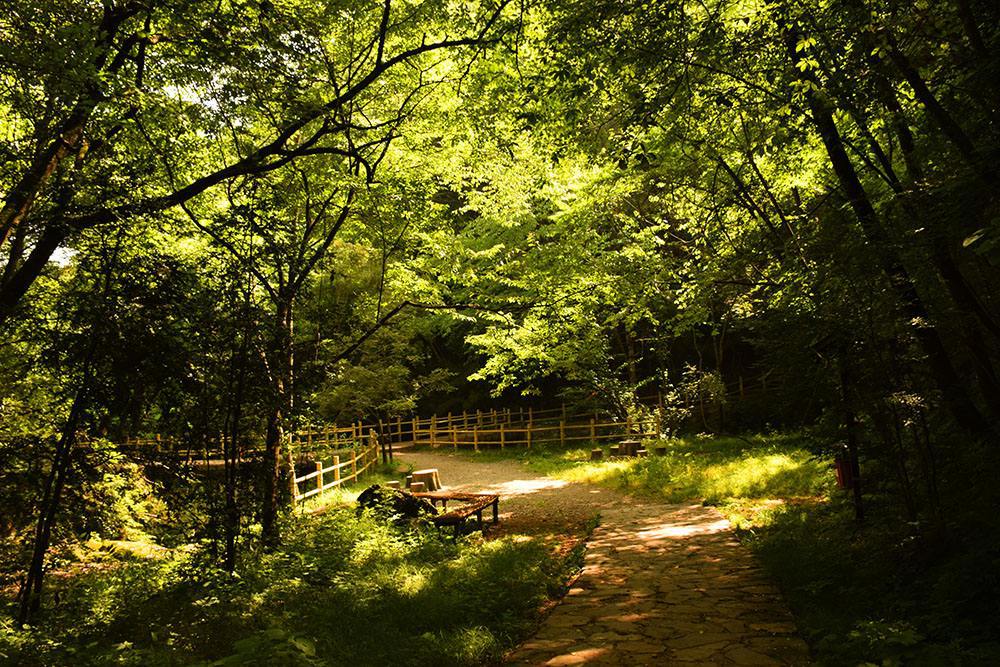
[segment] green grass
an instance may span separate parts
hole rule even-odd
[[[342,503],[373,480],[367,477],[364,484],[323,497],[323,513],[297,513],[289,519],[286,543],[276,552],[247,554],[235,577],[215,568],[208,544],[176,549],[97,550],[69,581],[54,581],[50,591],[59,593],[59,600],[48,599],[48,611],[37,627],[17,632],[5,620],[0,622],[0,663],[31,665],[173,665],[178,664],[261,665],[477,665],[495,663],[535,626],[538,610],[546,600],[560,595],[579,555],[559,559],[540,541],[516,535],[488,541],[474,535],[454,542],[431,528],[403,528],[382,524]]]
[[[486,460],[512,456],[521,459],[534,471],[569,481],[599,484],[630,493],[667,502],[706,501],[713,504],[725,503],[729,500],[810,497],[825,495],[830,491],[833,474],[828,461],[814,458],[801,437],[783,435],[766,436],[675,439],[654,444],[667,447],[667,455],[642,458],[607,458],[608,446],[603,447],[606,459],[598,462],[589,461],[591,447],[567,449],[544,447],[531,449],[489,450],[470,455]]]

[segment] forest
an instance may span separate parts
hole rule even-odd
[[[336,665],[653,664],[989,665],[1000,660],[1000,5],[983,0],[0,0],[0,665]],[[388,490],[422,467],[437,469],[448,488],[499,494],[499,525],[442,529],[437,509],[405,521],[387,498],[422,499]],[[739,582],[729,626],[694,607],[680,571],[709,599]],[[563,616],[589,603],[628,613],[587,636]],[[607,545],[644,521],[629,540],[648,552],[644,565],[606,555]],[[601,567],[634,567],[662,575],[601,580]],[[686,518],[719,528],[655,533]],[[382,500],[362,511],[357,496],[376,483]],[[673,571],[677,550],[707,554]]]

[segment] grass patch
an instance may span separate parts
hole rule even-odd
[[[599,484],[622,491],[667,502],[704,501],[713,504],[724,504],[728,499],[777,498],[824,495],[829,492],[833,478],[828,462],[814,457],[801,436],[766,436],[674,439],[655,444],[666,447],[666,455],[641,458],[607,459],[608,448],[604,446],[605,460],[590,462],[590,448],[559,449],[550,447],[483,451],[471,455],[484,460],[515,458],[522,460],[534,471],[569,481]]]
[[[0,663],[18,665],[171,665],[175,664],[274,665],[477,665],[494,663],[533,628],[543,602],[561,594],[578,557],[557,557],[541,541],[514,535],[488,541],[474,535],[454,542],[430,528],[401,528],[379,523],[367,514],[360,516],[344,501],[362,489],[360,485],[323,498],[325,511],[291,516],[285,544],[276,552],[247,554],[235,577],[213,567],[207,545],[178,549],[137,549],[102,551],[102,567],[79,567],[71,579],[50,582],[59,599],[48,600],[49,611],[37,627],[17,632],[5,621],[0,621]]]

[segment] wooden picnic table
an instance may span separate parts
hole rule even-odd
[[[482,514],[486,508],[492,506],[492,524],[497,524],[499,520],[498,507],[500,496],[496,494],[436,491],[432,492],[412,493],[413,496],[428,500],[436,507],[439,501],[445,512],[432,518],[432,520],[437,527],[446,526],[453,526],[457,535],[462,524],[469,518],[475,514],[479,529],[485,532]],[[449,500],[464,503],[460,507],[447,511],[447,504]]]

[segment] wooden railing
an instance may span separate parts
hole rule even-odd
[[[332,488],[357,479],[378,461],[379,453],[379,444],[377,436],[372,429],[360,448],[351,448],[342,459],[342,454],[332,455],[332,465],[324,466],[321,460],[314,462],[315,470],[302,476],[296,476],[294,480],[294,501],[298,503]],[[303,492],[303,484],[313,487]]]
[[[426,444],[432,446],[471,446],[478,451],[480,446],[531,445],[543,441],[563,444],[576,441],[599,441],[627,437],[659,437],[662,433],[661,411],[656,410],[645,420],[634,422],[630,419],[619,421],[600,413],[570,413],[565,407],[543,410],[528,408],[452,413],[405,419],[399,417],[370,425],[359,422],[348,427],[329,425],[305,427],[294,433],[293,442],[303,452],[322,446],[336,446],[338,440],[358,440],[359,433],[374,430],[390,444]]]
[[[584,413],[574,412],[562,407],[535,411],[532,407],[483,411],[479,410],[404,419],[400,417],[366,424],[359,421],[346,426],[327,424],[305,426],[287,435],[292,450],[302,456],[321,455],[322,451],[355,448],[366,441],[368,450],[373,432],[387,446],[413,444],[478,448],[483,447],[531,446],[541,442],[566,444],[587,441],[596,442],[628,437],[637,438],[659,437],[663,433],[661,411],[656,408],[642,422],[620,421],[605,413],[594,412]],[[201,446],[189,446],[168,437],[155,436],[144,438],[131,438],[123,444],[136,447],[174,450],[180,454],[208,457],[217,454],[221,456],[221,440],[205,443]]]
[[[531,446],[545,442],[563,445],[574,442],[595,442],[633,438],[657,438],[662,435],[655,423],[634,424],[630,421],[601,421],[592,419],[587,422],[570,422],[560,421],[556,424],[526,424],[508,425],[502,422],[494,427],[482,427],[472,426],[467,429],[454,426],[442,428],[432,426],[425,431],[419,432],[417,442],[434,447],[448,446],[455,448],[472,446],[475,451],[485,447],[502,449],[509,446]]]

